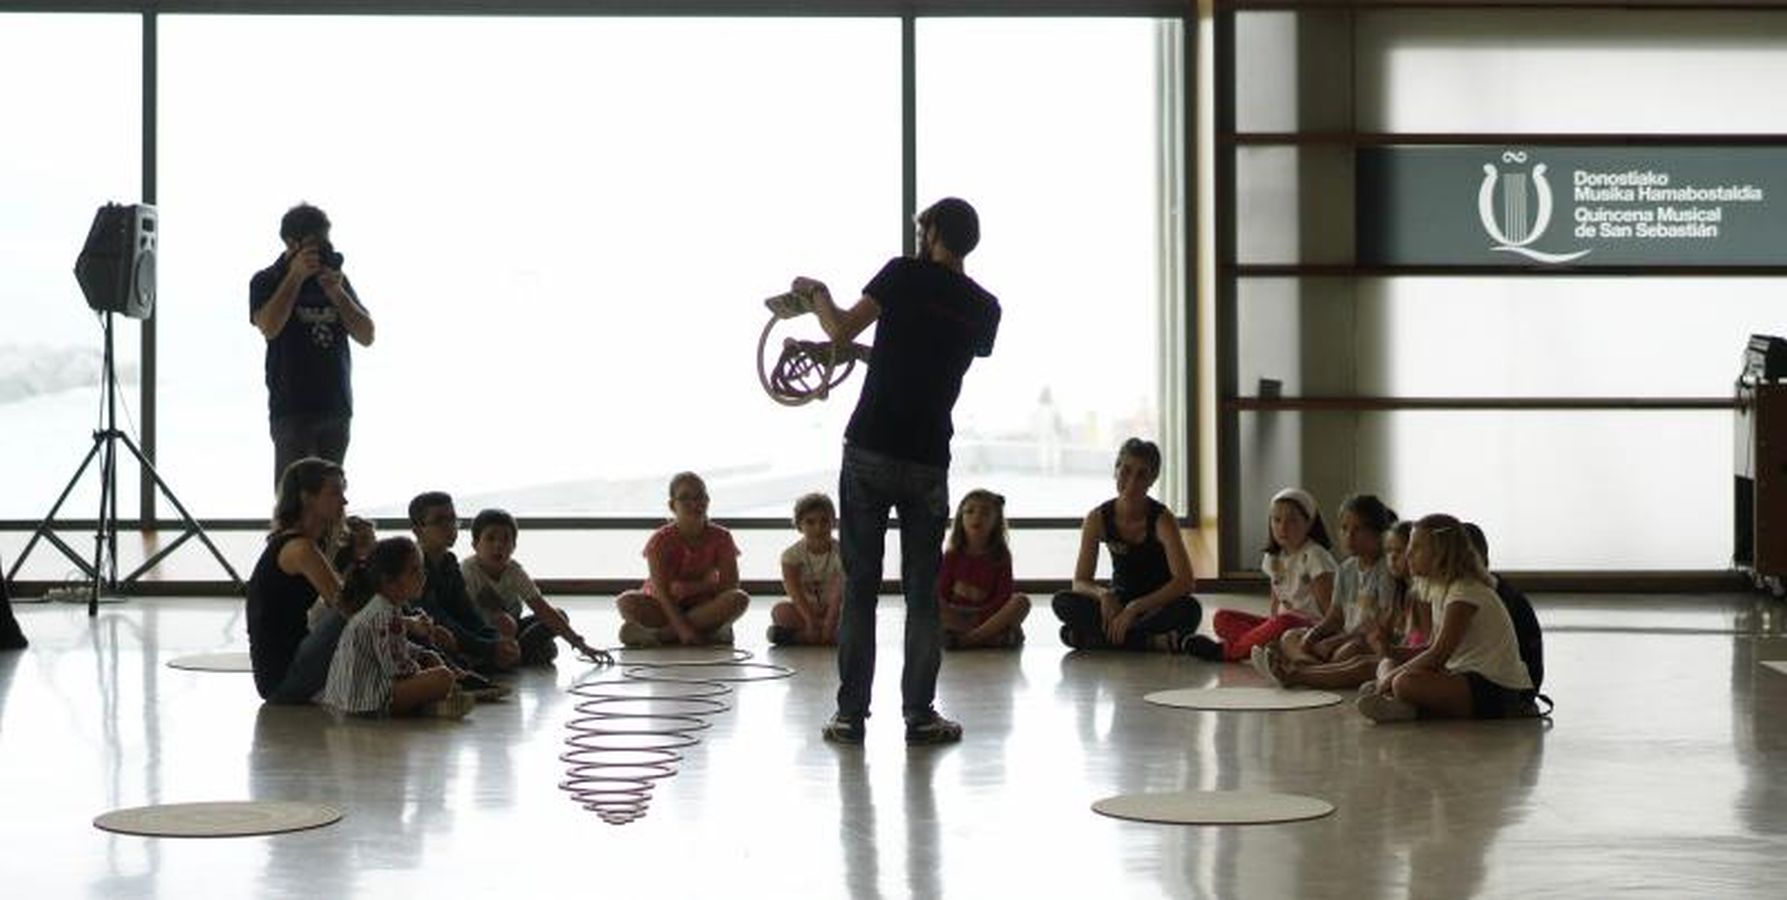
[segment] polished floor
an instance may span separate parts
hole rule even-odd
[[[867,746],[843,750],[819,740],[836,678],[825,650],[768,651],[761,643],[768,605],[751,609],[739,645],[800,671],[792,679],[744,685],[637,822],[615,827],[573,804],[558,788],[570,686],[589,672],[574,661],[520,676],[512,702],[480,706],[466,721],[338,722],[323,710],[262,708],[247,676],[168,669],[171,656],[246,646],[239,604],[207,598],[106,604],[92,621],[81,607],[36,603],[16,608],[33,647],[0,655],[0,896],[17,898],[426,896],[797,897],[1782,897],[1787,885],[1787,677],[1757,663],[1787,657],[1781,606],[1752,596],[1582,597],[1536,597],[1547,629],[1548,691],[1559,703],[1554,721],[1372,726],[1347,706],[1288,713],[1208,713],[1150,707],[1140,695],[1164,687],[1258,683],[1250,670],[1177,658],[1064,653],[1039,615],[1023,652],[950,655],[944,665],[941,705],[968,728],[960,746],[908,750],[897,720],[899,604],[883,602],[881,678]],[[110,807],[230,799],[302,799],[339,805],[347,815],[334,827],[275,837],[199,840],[151,839],[98,832],[89,821]],[[1090,802],[1117,792],[1252,788],[1322,796],[1338,807],[1330,818],[1288,825],[1210,828],[1131,824],[1090,813]],[[566,605],[591,633],[614,621],[607,599],[571,598]],[[1258,598],[1209,598],[1248,607]]]

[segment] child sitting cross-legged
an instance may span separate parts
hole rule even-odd
[[[622,644],[630,648],[652,647],[668,643],[691,645],[733,643],[732,623],[745,613],[750,599],[738,586],[737,548],[729,531],[706,518],[709,499],[704,481],[692,471],[673,475],[669,490],[673,521],[654,532],[644,548],[650,576],[642,589],[625,592],[616,599],[623,622],[619,635]]]
[[[471,524],[473,555],[460,563],[467,590],[485,620],[504,638],[517,642],[521,665],[544,665],[556,658],[555,636],[592,659],[603,655],[587,645],[582,636],[572,629],[567,614],[548,603],[530,576],[512,556],[519,534],[515,518],[503,509],[484,509],[475,516]]]
[[[341,611],[349,616],[333,656],[321,702],[349,714],[423,714],[457,718],[465,715],[475,701],[456,688],[454,672],[441,665],[422,667],[412,653],[399,607],[421,595],[424,577],[422,556],[413,540],[396,536],[379,541],[369,556],[353,565],[341,595]]]
[[[809,645],[835,645],[842,603],[843,575],[840,551],[832,533],[836,518],[835,507],[831,499],[823,493],[809,493],[798,499],[794,507],[794,523],[802,537],[784,551],[781,560],[783,583],[790,599],[776,604],[771,611],[772,620],[767,636],[772,645],[802,644]]]
[[[937,579],[945,648],[1015,647],[1025,642],[1021,624],[1032,607],[1028,597],[1012,591],[1012,566],[1002,496],[980,488],[969,492],[960,502]]]

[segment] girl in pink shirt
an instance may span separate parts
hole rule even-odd
[[[732,624],[749,606],[749,596],[739,589],[737,558],[739,552],[729,530],[707,521],[708,496],[704,481],[692,471],[673,475],[669,490],[672,521],[652,534],[644,549],[650,576],[642,588],[621,594],[616,601],[623,620],[619,637],[628,648],[645,648],[667,643],[688,645],[733,643]]]
[[[960,501],[937,580],[946,648],[1015,647],[1024,642],[1021,624],[1031,608],[1029,598],[1012,592],[1012,570],[1002,496],[980,488],[970,492]]]

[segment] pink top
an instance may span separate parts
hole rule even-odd
[[[668,582],[710,581],[723,560],[737,558],[740,554],[729,530],[709,522],[694,542],[685,540],[673,522],[652,533],[641,555],[658,562],[662,574]],[[641,588],[646,594],[656,596],[649,577]]]
[[[1008,601],[1012,593],[1012,574],[1010,558],[998,559],[991,555],[973,556],[964,551],[951,551],[944,552],[937,582],[940,602],[947,608],[971,615],[976,625],[983,623]]]

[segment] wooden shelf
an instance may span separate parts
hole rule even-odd
[[[1480,133],[1311,131],[1305,132],[1250,132],[1221,133],[1216,137],[1219,144],[1234,146],[1325,146],[1348,147],[1397,146],[1461,146],[1484,145],[1515,146],[1541,145],[1550,146],[1677,147],[1716,146],[1774,147],[1787,146],[1787,134],[1773,133],[1535,133],[1484,132]]]
[[[1216,0],[1217,13],[1264,11],[1321,11],[1334,12],[1388,10],[1509,10],[1535,11],[1560,10],[1613,10],[1630,12],[1787,11],[1787,0],[1630,0]]]
[[[1624,265],[1591,267],[1563,265],[1550,266],[1428,265],[1363,265],[1348,263],[1272,264],[1226,264],[1219,267],[1221,272],[1240,278],[1296,278],[1309,277],[1332,278],[1413,277],[1688,277],[1787,277],[1787,265]]]
[[[1220,405],[1226,411],[1253,412],[1282,411],[1334,412],[1432,411],[1700,411],[1735,410],[1739,404],[1735,397],[1686,397],[1676,398],[1630,397],[1361,397],[1306,396],[1281,398],[1237,397],[1223,399]]]

